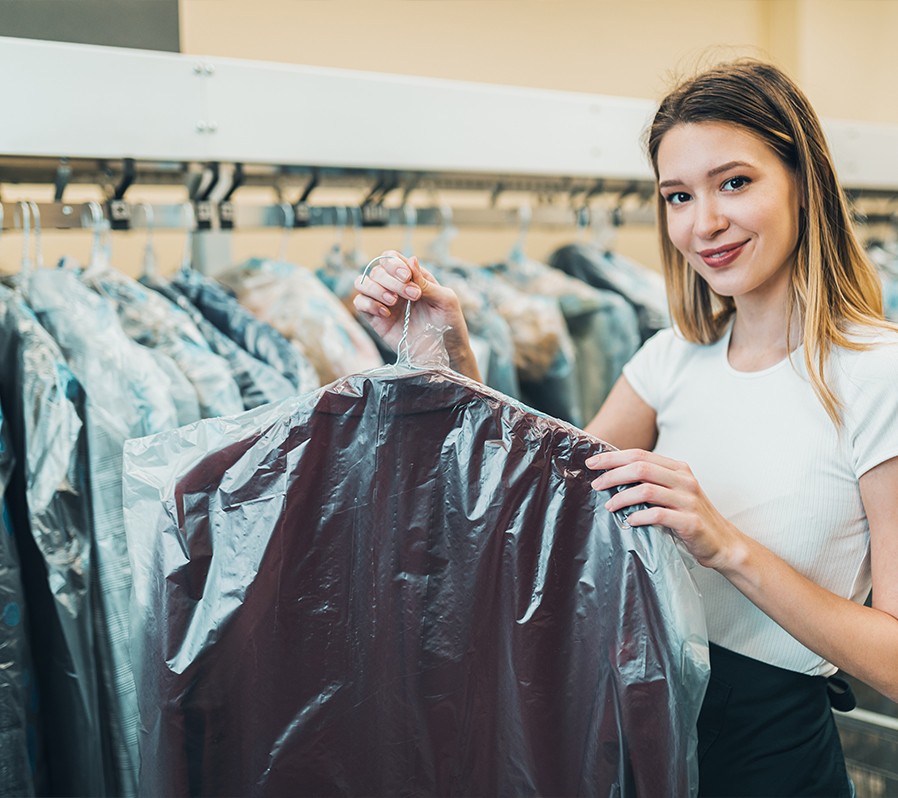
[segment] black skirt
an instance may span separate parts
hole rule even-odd
[[[754,798],[769,798],[773,796],[801,796],[851,798],[855,793],[847,774],[844,758],[828,695],[826,678],[805,675],[770,665],[710,644],[711,677],[698,722],[699,797],[744,796]]]

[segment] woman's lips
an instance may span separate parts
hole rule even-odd
[[[745,241],[738,244],[701,251],[698,254],[707,265],[712,268],[718,268],[729,265],[739,257],[748,241]]]

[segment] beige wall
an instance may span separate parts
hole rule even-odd
[[[898,47],[898,0],[541,0],[181,0],[182,50],[187,53],[266,60],[658,99],[676,76],[713,61],[745,54],[774,60],[797,78],[823,116],[898,123]],[[515,231],[464,232],[457,241],[456,252],[465,257],[488,259],[501,257],[515,238]],[[315,266],[335,236],[332,231],[299,231],[289,238],[288,256]],[[654,232],[646,229],[623,229],[618,236],[618,249],[649,264],[656,261]],[[244,233],[235,235],[235,257],[278,252],[279,234]],[[71,251],[84,257],[90,242],[71,233],[44,236],[48,261]],[[115,237],[118,263],[127,270],[138,261],[143,239],[135,234]],[[363,245],[370,254],[401,243],[401,231],[365,231]],[[531,235],[528,250],[540,258],[572,235],[568,233]],[[177,261],[181,235],[158,235],[161,262],[170,269]],[[0,268],[16,267],[19,242],[14,234],[0,239]],[[47,189],[4,187],[5,202],[21,197],[50,199]],[[139,185],[128,193],[136,202],[148,196]],[[422,249],[431,233],[418,232],[415,246]],[[385,109],[385,114],[410,115],[414,109]],[[70,199],[94,197],[73,190]],[[371,120],[372,136],[381,127]]]

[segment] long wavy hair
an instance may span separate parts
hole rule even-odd
[[[833,345],[858,350],[870,347],[845,335],[850,324],[894,328],[883,320],[881,282],[853,231],[848,203],[838,181],[832,159],[819,119],[805,95],[787,75],[772,65],[753,59],[741,59],[717,65],[682,83],[663,99],[647,134],[647,147],[657,179],[659,146],[666,133],[677,125],[713,122],[734,125],[763,140],[797,178],[801,201],[799,234],[788,307],[787,330],[791,330],[794,314],[798,314],[804,348],[804,360],[814,389],[831,419],[840,426],[841,401],[826,383],[824,371],[828,355]],[[688,264],[669,238],[664,197],[657,193],[660,240],[671,318],[688,341],[705,344],[719,340],[736,308],[732,298],[718,295]]]

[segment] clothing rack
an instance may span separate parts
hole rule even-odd
[[[194,263],[203,269],[205,250],[214,247],[220,260],[231,230],[283,227],[355,226],[572,227],[590,224],[653,224],[654,175],[639,142],[656,106],[651,100],[357,71],[0,37],[0,69],[12,76],[4,91],[4,113],[16,123],[0,127],[0,184],[44,184],[53,188],[54,203],[37,203],[41,226],[47,229],[146,228],[194,230]],[[844,187],[855,197],[889,202],[898,192],[898,126],[823,120]],[[135,184],[186,188],[188,203],[147,204],[131,202],[128,193]],[[440,202],[410,202],[410,196],[438,195],[445,191],[486,192],[486,207],[459,207]],[[313,203],[312,194],[326,187],[362,190],[353,207]],[[78,183],[99,186],[106,201],[82,206],[64,202],[67,188]],[[281,203],[252,205],[234,199],[242,187],[271,187]],[[534,199],[512,208],[500,208],[499,195],[523,192]],[[3,230],[21,226],[7,201]]]
[[[191,203],[157,204],[116,202],[116,229],[229,230],[272,228],[336,227],[456,226],[467,227],[534,227],[559,228],[590,225],[596,216],[587,206],[579,209],[553,206],[514,209],[441,206],[437,207],[331,206],[283,203],[271,205]],[[80,203],[29,203],[32,216],[31,223],[44,229],[67,230],[114,226],[106,208],[95,202]],[[647,207],[611,210],[607,215],[607,222],[616,226],[627,224],[654,224],[654,211]],[[22,220],[18,208],[22,203],[8,203],[3,207],[2,230],[22,229]]]

